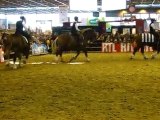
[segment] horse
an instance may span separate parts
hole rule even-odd
[[[160,49],[160,38],[156,38],[153,34],[149,33],[143,33],[139,34],[136,34],[131,36],[131,39],[133,47],[134,48],[131,56],[131,59],[133,59],[136,53],[140,48],[141,50],[141,52],[144,58],[144,59],[148,59],[148,57],[144,54],[144,50],[145,46],[148,46],[152,48],[155,53],[151,55],[151,59],[154,59],[155,58],[158,53],[159,55]]]
[[[6,60],[6,65],[8,66],[10,65],[10,61],[11,55],[12,53],[13,59],[13,69],[17,69],[16,60],[18,57],[19,61],[19,65],[21,68],[22,64],[22,60],[21,62],[23,56],[25,57],[25,61],[24,59],[23,63],[26,63],[27,58],[28,59],[30,51],[30,41],[28,40],[23,36],[19,34],[20,35],[16,34],[11,34],[3,33],[2,36],[1,40],[3,41],[3,45],[5,58],[7,61]]]
[[[62,53],[65,51],[76,51],[77,55],[73,57],[68,61],[70,62],[74,60],[76,60],[76,59],[79,55],[81,51],[83,51],[85,55],[86,59],[86,61],[90,61],[88,57],[87,50],[87,46],[89,42],[93,42],[96,41],[96,37],[97,35],[95,31],[96,30],[94,30],[90,28],[87,28],[80,31],[80,32],[82,36],[80,37],[82,38],[80,42],[81,43],[78,43],[77,38],[72,35],[72,34],[68,32],[69,33],[63,33],[57,36],[57,37],[54,41],[54,45],[56,57],[56,62],[64,62],[62,58]],[[60,56],[60,60],[59,58]]]

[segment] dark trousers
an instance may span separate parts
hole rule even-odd
[[[28,42],[31,38],[30,35],[25,31],[18,31],[18,29],[15,33],[16,35],[20,35],[18,34],[22,35],[27,38]]]
[[[78,46],[81,42],[81,36],[79,32],[74,32],[76,33],[72,33],[72,34],[74,38],[77,42]]]
[[[154,45],[154,49],[158,50],[160,45],[160,37],[158,33],[159,32],[153,31],[151,32],[150,33],[154,35],[155,39]]]

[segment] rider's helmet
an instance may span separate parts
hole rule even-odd
[[[74,18],[75,21],[78,21],[78,17],[76,15]]]
[[[26,18],[23,16],[20,17],[20,18],[22,21],[26,21]]]
[[[156,21],[155,19],[151,19],[151,21],[152,23]]]

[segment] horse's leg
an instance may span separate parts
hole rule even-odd
[[[136,53],[139,49],[140,48],[139,45],[139,41],[138,43],[135,39],[132,44],[133,50],[133,51],[131,55],[130,59],[134,59]]]
[[[144,46],[141,46],[141,52],[144,58],[144,59],[148,59],[148,58],[144,53]]]
[[[10,65],[10,50],[7,50],[5,53],[6,60],[5,65],[8,66]]]
[[[87,49],[85,48],[83,51],[85,55],[86,59],[87,62],[91,61],[90,60],[88,57]]]
[[[151,59],[155,59],[155,58],[159,52],[158,51],[160,50],[156,50],[155,47],[151,47],[153,48],[153,54],[151,55]]]
[[[160,51],[160,48],[158,46],[157,55],[158,55]]]
[[[155,47],[152,47],[154,52],[151,56],[151,59],[155,59],[157,55],[158,55],[160,51],[159,44]]]
[[[14,53],[13,60],[13,69],[17,69],[16,61],[16,57],[17,57],[16,53]]]
[[[60,62],[64,62],[63,57],[62,59],[62,55],[63,51],[62,50],[59,54],[59,60]]]
[[[22,60],[23,64],[26,64],[29,57],[29,50],[23,54],[25,55],[23,57],[22,55]]]
[[[69,62],[73,62],[71,61],[76,60],[80,53],[80,50],[75,51],[77,52],[76,56],[72,57],[69,61]]]
[[[132,54],[130,59],[134,59],[136,53],[139,49],[138,45],[137,47],[134,47]]]
[[[63,53],[62,49],[57,49],[55,54],[56,54],[55,61],[57,64],[60,60],[61,63],[63,61],[62,56],[62,51]]]
[[[8,57],[10,56],[6,57],[6,60],[5,65],[8,66],[10,65],[10,57]]]
[[[157,54],[160,52],[156,51],[151,55],[151,59],[155,59],[157,55]]]
[[[26,56],[22,56],[22,63],[24,64],[28,63],[27,62],[28,57]]]
[[[58,52],[56,52],[55,61],[57,64],[59,61],[59,57],[58,59],[59,55]]]
[[[22,54],[20,54],[18,55],[19,63],[19,67],[22,67]]]

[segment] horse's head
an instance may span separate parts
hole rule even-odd
[[[4,32],[3,34],[2,32],[1,39],[2,44],[6,41],[7,41],[8,34]]]
[[[81,32],[83,35],[85,41],[89,42],[93,42],[97,40],[97,33],[95,32],[96,31],[90,28],[88,28],[81,31]]]
[[[8,38],[9,34],[8,34],[4,32],[5,33],[2,33],[1,41],[1,45],[6,46],[10,44],[10,41],[9,43]]]
[[[9,34],[4,32],[3,34],[2,32],[1,42],[2,40],[2,45],[4,52],[4,56],[8,56],[9,54],[10,48],[11,50],[12,42],[9,38]]]

